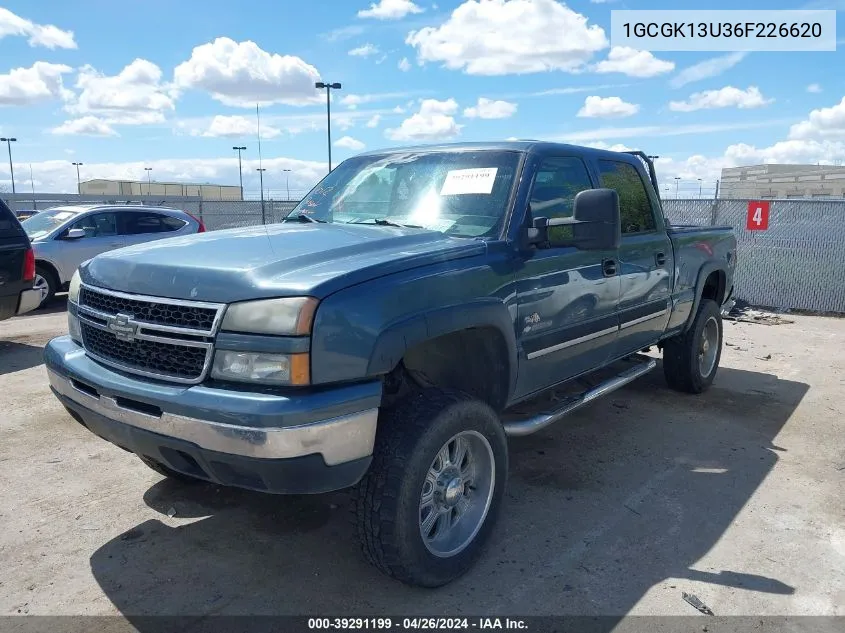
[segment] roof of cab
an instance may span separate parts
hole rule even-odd
[[[623,158],[629,161],[636,158],[630,154],[583,146],[545,141],[535,140],[516,140],[512,141],[478,142],[463,142],[429,145],[424,145],[378,149],[358,154],[358,156],[374,156],[423,151],[435,152],[440,151],[483,150],[506,151],[514,151],[526,153],[554,154],[561,153],[582,155],[589,154],[608,157]]]

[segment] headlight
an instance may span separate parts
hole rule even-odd
[[[82,343],[82,337],[80,323],[78,317],[69,310],[67,314],[68,322],[68,332],[72,340],[81,345]]]
[[[211,376],[216,379],[263,384],[284,385],[307,385],[309,381],[309,354],[275,354],[253,353],[220,350],[215,353]]]
[[[78,303],[78,299],[80,291],[81,280],[80,275],[78,269],[73,275],[69,285],[68,296],[68,300],[74,303]]]
[[[291,335],[309,335],[318,300],[308,297],[293,297],[243,302],[230,305],[226,311],[221,328],[221,330],[260,334]]]

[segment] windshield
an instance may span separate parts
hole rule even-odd
[[[31,240],[45,236],[77,214],[74,212],[59,208],[42,211],[21,222],[22,226]]]
[[[478,151],[420,151],[356,157],[344,161],[302,200],[289,215],[290,219],[303,216],[316,221],[342,223],[373,223],[411,225],[439,231],[458,237],[497,237],[503,223],[521,156],[520,152],[482,150]]]

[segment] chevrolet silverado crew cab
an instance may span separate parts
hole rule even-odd
[[[45,350],[50,386],[73,417],[92,432],[126,450],[163,475],[275,493],[317,493],[351,487],[358,535],[366,558],[387,574],[413,585],[440,586],[467,571],[488,539],[503,503],[508,470],[507,437],[528,434],[656,367],[656,360],[640,352],[657,345],[670,387],[699,394],[715,379],[722,343],[721,307],[732,293],[737,244],[730,228],[668,227],[663,215],[653,167],[646,156],[540,142],[510,142],[408,148],[362,154],[337,165],[280,224],[218,231],[118,249],[86,261],[70,281],[69,335],[53,339]],[[572,391],[551,410],[520,415],[518,406],[553,388]]]

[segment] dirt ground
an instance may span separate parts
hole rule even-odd
[[[95,437],[70,418],[49,391],[41,357],[46,340],[67,330],[61,301],[54,308],[0,323],[0,561],[0,615],[13,614],[195,614],[476,614],[698,615],[681,594],[694,594],[717,615],[845,615],[845,320],[802,316],[782,325],[725,322],[726,346],[715,386],[702,397],[685,396],[668,390],[659,370],[535,435],[511,441],[511,473],[504,514],[486,553],[472,573],[440,590],[411,589],[382,576],[361,559],[348,524],[348,496],[276,497],[200,484],[189,487],[164,480],[131,455]]]

